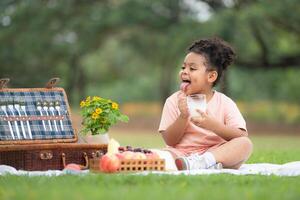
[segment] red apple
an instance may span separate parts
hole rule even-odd
[[[79,171],[81,170],[81,166],[77,164],[71,163],[67,165],[66,165],[64,169],[68,170],[66,169],[70,170]]]
[[[102,156],[100,160],[100,170],[104,172],[112,173],[117,171],[119,169],[120,165],[120,161],[118,157],[114,154],[106,154]]]

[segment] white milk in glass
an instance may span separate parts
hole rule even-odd
[[[200,114],[196,111],[197,109],[203,111],[201,112],[206,112],[207,105],[206,100],[206,95],[202,94],[195,94],[187,96],[187,103],[191,117],[199,116]]]

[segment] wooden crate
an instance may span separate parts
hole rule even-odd
[[[165,171],[165,160],[163,159],[123,159],[119,161],[121,162],[121,164],[119,170],[118,168],[118,172],[132,172],[151,171]],[[89,160],[89,167],[91,171],[97,172],[101,172],[100,167],[99,169],[100,158],[93,158]]]

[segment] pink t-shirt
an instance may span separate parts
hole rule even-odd
[[[209,149],[214,148],[226,142],[225,140],[213,132],[195,125],[190,122],[188,122],[184,135],[179,143],[174,146],[167,146],[166,150],[171,151],[175,156],[179,156],[188,155],[192,153],[203,153]],[[220,92],[214,91],[214,95],[207,104],[207,110],[219,121],[223,123],[227,126],[238,128],[246,130],[246,123],[238,108],[234,102],[228,97]],[[159,128],[159,132],[164,131],[179,117],[180,113],[178,106],[178,92],[176,92],[167,99],[163,108],[161,120]]]

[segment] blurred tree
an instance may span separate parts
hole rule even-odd
[[[227,40],[239,48],[248,47],[255,45],[255,55],[249,55],[247,49],[238,52],[240,56],[236,63],[242,67],[259,68],[264,68],[268,69],[275,68],[296,67],[300,67],[300,48],[299,44],[300,40],[299,34],[300,30],[300,14],[300,6],[298,0],[276,0],[271,3],[269,1],[257,0],[253,1],[237,0],[228,1],[209,0],[205,1],[212,9],[218,12],[212,21],[216,20],[222,23],[220,33]]]
[[[213,14],[206,24],[217,28],[215,32],[235,47],[238,57],[235,63],[240,67],[251,69],[262,69],[267,70],[277,68],[299,68],[300,64],[300,47],[299,43],[300,17],[297,13],[300,13],[300,7],[297,0],[276,0],[271,2],[259,0],[252,1],[238,0],[230,0],[226,1],[216,0],[204,0],[198,2],[204,2],[209,5]],[[229,93],[228,89],[227,76],[224,76],[221,87],[224,93]]]
[[[141,56],[145,57],[146,61],[160,68],[161,75],[160,82],[160,91],[162,103],[170,93],[172,81],[171,75],[174,74],[175,66],[180,64],[186,47],[194,40],[202,37],[215,35],[223,38],[230,43],[236,48],[238,56],[236,64],[241,67],[269,69],[291,67],[300,67],[300,57],[299,36],[300,16],[296,14],[300,12],[300,7],[295,0],[285,1],[276,0],[271,3],[264,1],[225,1],[215,0],[203,1],[173,0],[143,2],[138,1],[128,1],[122,5],[121,10],[135,10],[134,16],[125,14],[124,19],[130,21],[132,25],[139,26],[129,36],[129,44],[133,46]],[[206,3],[209,7],[212,14],[211,18],[204,22],[198,17],[197,2],[202,3]],[[226,79],[224,75],[222,88],[223,92],[228,93]],[[133,17],[128,20],[128,16]],[[277,26],[278,22],[282,25]],[[289,12],[292,10],[296,12]]]
[[[275,0],[271,2],[259,0],[252,1],[248,0],[159,0],[146,1],[136,0],[121,0],[83,1],[67,0],[63,1],[53,0],[25,0],[21,1],[3,0],[0,3],[0,75],[12,78],[12,83],[17,87],[24,86],[25,82],[29,86],[40,84],[53,76],[61,76],[67,91],[74,99],[85,96],[87,86],[96,85],[97,77],[96,73],[102,73],[100,77],[104,80],[108,80],[107,85],[117,80],[133,82],[124,69],[135,70],[141,76],[151,76],[149,69],[139,71],[138,68],[153,68],[160,73],[160,78],[152,81],[159,82],[160,100],[164,101],[174,87],[175,80],[174,74],[179,70],[187,46],[195,40],[203,37],[220,36],[233,45],[238,53],[237,63],[239,67],[268,69],[292,67],[300,67],[299,31],[300,27],[299,5],[297,0]],[[86,62],[87,58],[96,60],[97,52],[101,52],[102,60],[98,62]],[[96,67],[85,69],[85,63],[91,63]],[[117,45],[108,46],[107,41],[112,39]],[[122,59],[133,58],[130,62]],[[95,70],[99,66],[102,70]],[[120,53],[124,51],[129,53]]]
[[[120,6],[120,10],[126,11],[131,13],[123,12],[124,16],[121,18],[125,19],[124,24],[128,24],[131,28],[131,32],[123,40],[128,45],[135,49],[139,56],[143,57],[147,63],[151,63],[152,66],[159,68],[160,75],[159,82],[160,101],[163,103],[170,94],[174,87],[171,85],[175,83],[175,80],[174,74],[180,70],[182,60],[188,46],[190,44],[201,36],[205,36],[205,31],[200,31],[201,25],[198,20],[194,18],[191,8],[186,5],[183,0],[166,0],[162,1],[158,0],[148,1],[131,0],[126,2]]]
[[[79,93],[75,96],[84,96],[85,87],[87,80],[84,69],[80,62],[83,56],[97,50],[106,37],[118,29],[118,25],[114,24],[113,16],[109,15],[112,5],[106,1],[95,1],[91,2],[77,1],[54,1],[56,0],[42,1],[27,0],[23,1],[3,1],[0,5],[2,24],[0,34],[0,41],[2,45],[0,49],[1,69],[1,75],[11,77],[15,86],[24,86],[24,83],[34,84],[38,83],[45,82],[45,77],[59,76],[66,80],[64,84],[68,92],[73,95]]]

